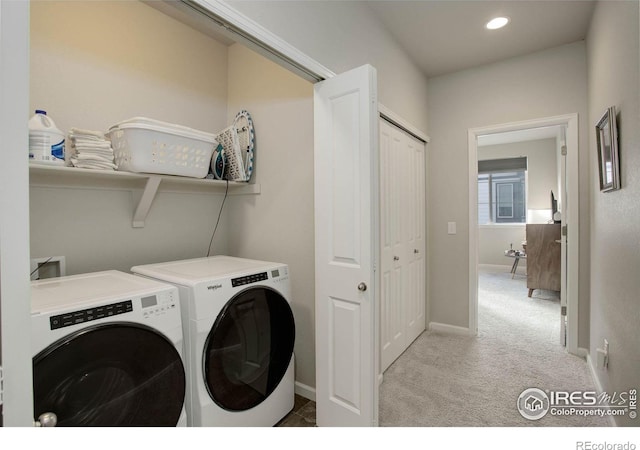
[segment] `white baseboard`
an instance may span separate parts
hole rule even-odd
[[[589,350],[584,348],[579,347],[578,349],[577,347],[577,352],[574,354],[577,356],[585,359],[589,357]]]
[[[316,399],[316,393],[315,388],[311,387],[300,382],[296,381],[294,390],[296,394],[313,401],[317,400]]]
[[[597,371],[598,369],[594,366],[593,361],[588,350],[583,348],[579,348],[578,353],[586,352],[586,359],[588,367],[598,394],[599,396],[604,390],[602,384],[598,376]],[[607,421],[609,422],[609,426],[613,427],[617,427],[614,416],[607,416]]]
[[[469,336],[473,336],[476,334],[467,328],[440,323],[434,322],[430,322],[428,328],[431,331],[441,332],[444,333],[462,335]]]
[[[510,273],[513,263],[513,262],[509,265],[487,264],[479,264],[478,268],[488,272],[493,272],[502,273],[500,272]],[[524,259],[521,259],[517,268],[516,274],[521,275],[526,275],[526,264]]]
[[[487,271],[498,271],[500,272],[505,271],[509,272],[513,264],[509,265],[485,264],[478,264],[478,269],[483,269]]]

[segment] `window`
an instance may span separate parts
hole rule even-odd
[[[525,174],[527,167],[526,158],[511,158],[505,159],[479,161],[478,190],[478,224],[502,223],[526,223],[526,195]]]

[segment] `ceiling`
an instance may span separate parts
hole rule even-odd
[[[367,2],[370,8],[399,44],[427,77],[433,77],[582,40],[586,37],[595,2],[591,0],[515,0],[505,1],[483,0],[426,0],[404,1],[376,0]],[[507,16],[512,20],[506,27],[493,31],[485,30],[485,22],[496,16]]]

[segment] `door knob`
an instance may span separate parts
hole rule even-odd
[[[367,290],[367,286],[364,282],[360,282],[362,283],[359,283],[358,288],[359,291],[363,292]]]
[[[419,252],[419,250],[418,249],[414,249],[414,254],[418,254]]]
[[[55,413],[51,412],[47,412],[40,415],[35,423],[36,428],[37,427],[55,427],[57,424],[57,417]]]
[[[393,259],[394,261],[398,261],[400,258],[398,256],[394,256]]]

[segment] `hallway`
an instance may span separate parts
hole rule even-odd
[[[518,276],[512,279],[508,269],[493,270],[481,267],[479,271],[479,334],[474,337],[426,331],[385,372],[380,391],[380,426],[580,426],[585,427],[608,426],[607,419],[595,417],[545,415],[541,420],[532,421],[522,417],[516,407],[518,396],[527,388],[535,387],[544,390],[572,391],[577,390],[596,390],[585,360],[567,353],[559,343],[559,300],[556,293],[536,290],[532,298],[527,298],[526,277]]]

